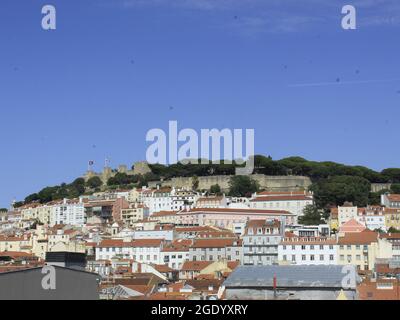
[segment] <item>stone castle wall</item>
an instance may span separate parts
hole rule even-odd
[[[255,174],[250,177],[257,181],[262,189],[273,191],[289,191],[304,190],[308,189],[311,184],[311,180],[307,177],[299,176],[268,176],[261,174]],[[103,172],[99,173],[89,171],[83,176],[86,181],[92,177],[97,176],[106,184],[109,178],[113,177],[118,173],[125,173],[129,175],[144,174],[151,172],[150,168],[146,162],[139,162],[134,164],[134,170],[128,170],[126,165],[119,166],[117,170],[113,170],[110,168],[104,168]],[[217,175],[215,176],[210,176],[198,177],[199,183],[198,190],[209,190],[214,185],[218,184],[224,192],[229,191],[229,182],[232,176],[230,175]],[[193,182],[193,177],[177,177],[170,180],[158,181],[149,182],[149,187],[156,187],[157,185],[191,189]]]
[[[120,165],[117,170],[112,170],[111,168],[107,167],[103,169],[103,172],[99,173],[97,173],[93,171],[88,171],[83,177],[86,181],[90,179],[91,178],[96,176],[100,178],[104,184],[107,184],[108,179],[115,176],[118,173],[125,173],[128,175],[140,175],[138,174],[144,175],[151,172],[150,168],[146,162],[138,162],[134,164],[134,169],[129,171],[126,165]]]
[[[258,182],[261,189],[264,189],[272,191],[289,191],[304,190],[308,189],[311,184],[311,180],[307,177],[299,176],[268,176],[260,174],[255,174],[250,176],[250,177]],[[206,190],[210,189],[212,185],[218,184],[224,192],[229,190],[229,182],[232,176],[228,175],[220,175],[218,176],[214,176],[198,177],[200,190]],[[174,187],[177,188],[186,188],[191,189],[193,181],[192,177],[177,177],[170,180],[161,181],[157,181],[149,183],[149,187],[156,187],[157,185]]]

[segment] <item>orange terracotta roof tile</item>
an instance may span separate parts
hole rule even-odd
[[[339,237],[338,242],[339,245],[353,245],[351,244],[358,245],[368,245],[374,242],[377,242],[378,237],[378,233],[373,231],[367,230],[365,230],[361,232],[350,233],[346,233],[344,237]]]

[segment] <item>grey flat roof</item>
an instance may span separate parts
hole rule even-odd
[[[351,288],[355,289],[358,278],[357,272],[355,266],[347,266],[343,269],[345,266],[334,265],[324,266],[326,265],[317,266],[313,265],[295,266],[296,265],[284,266],[273,265],[269,266],[240,266],[231,274],[223,284],[226,288],[233,287],[252,288],[257,287],[262,288],[269,287],[273,287],[274,274],[277,280],[277,287],[296,288],[342,288],[342,280],[349,274],[349,270],[352,270],[351,274],[354,278],[352,282]]]

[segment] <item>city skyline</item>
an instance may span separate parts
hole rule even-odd
[[[0,35],[4,48],[0,53],[0,101],[3,133],[0,145],[3,150],[0,195],[0,207],[7,207],[13,198],[20,199],[47,186],[68,182],[84,174],[89,160],[95,160],[96,170],[101,168],[106,157],[110,158],[113,167],[146,159],[146,133],[153,128],[167,129],[169,120],[177,120],[181,128],[255,129],[255,154],[271,155],[275,159],[298,156],[317,161],[334,161],[351,165],[363,165],[379,171],[385,168],[398,167],[396,118],[399,114],[400,84],[397,36],[400,24],[400,6],[394,1],[351,1],[357,9],[357,30],[343,30],[340,23],[344,1],[303,1],[301,5],[293,1],[248,1],[244,4],[234,0],[216,1],[91,1],[79,2],[52,1],[57,10],[57,30],[45,31],[40,28],[42,1],[7,1],[2,1],[0,15]]]

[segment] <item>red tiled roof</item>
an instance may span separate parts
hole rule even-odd
[[[400,294],[399,286],[396,280],[388,280],[386,281],[382,279],[378,279],[377,282],[365,281],[358,286],[357,289],[359,296],[360,300],[399,300]],[[392,283],[393,288],[389,288],[385,287],[384,289],[380,289],[379,286],[380,283]]]
[[[192,248],[224,248],[230,246],[240,246],[242,240],[238,239],[195,239],[194,244],[193,243]]]
[[[33,257],[34,255],[30,253],[22,252],[4,251],[6,252],[0,252],[0,256],[3,257],[10,257],[14,258],[21,257]]]
[[[194,208],[189,211],[183,211],[178,214],[183,214],[204,213],[208,212],[212,213],[216,213],[235,214],[235,213],[240,214],[250,214],[248,215],[258,214],[263,215],[261,214],[274,215],[278,214],[287,215],[293,215],[290,212],[282,210],[271,210],[249,209],[242,209],[222,208]]]
[[[311,237],[288,237],[290,238],[286,238],[279,244],[284,245],[333,245],[337,244],[337,242],[335,238]]]
[[[114,247],[160,247],[163,240],[161,239],[140,239],[129,242],[124,242],[123,240],[117,239],[106,239],[101,242],[101,243],[97,246],[101,248]]]
[[[214,262],[212,261],[186,261],[183,265],[181,269],[181,271],[200,271],[204,269]]]
[[[174,270],[172,269],[167,265],[154,265],[154,267],[157,271],[161,273],[166,273],[171,272]]]
[[[373,231],[367,230],[365,230],[361,232],[350,233],[346,233],[344,237],[339,237],[338,242],[339,245],[368,245],[372,243],[373,242],[377,242],[378,234],[378,233]]]
[[[388,200],[392,202],[400,202],[400,194],[391,194],[387,195]]]
[[[175,215],[179,212],[177,211],[159,211],[161,212],[156,212],[151,215],[151,217],[156,217],[173,216]]]

